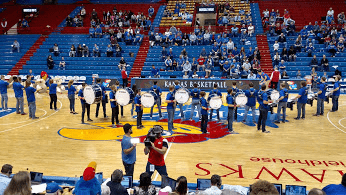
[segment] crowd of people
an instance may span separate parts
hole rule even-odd
[[[182,21],[186,22],[187,24],[191,24],[193,20],[193,14],[187,11],[186,7],[187,7],[186,3],[184,1],[178,2],[180,1],[177,1],[175,7],[173,11],[172,11],[166,7],[163,13],[163,17],[169,17],[173,19],[171,20],[177,20],[179,16],[180,17]]]

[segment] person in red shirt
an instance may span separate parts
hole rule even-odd
[[[271,75],[270,82],[271,80],[270,88],[277,89],[277,85],[279,81],[281,78],[280,72],[279,72],[277,67],[275,67],[274,70]]]
[[[154,172],[156,169],[160,175],[163,176],[168,176],[166,167],[164,159],[164,156],[168,148],[168,141],[162,137],[161,133],[163,132],[162,127],[160,126],[154,126],[152,130],[156,137],[154,144],[152,141],[150,147],[146,146],[144,150],[145,155],[149,154],[146,168],[146,172],[151,176]]]
[[[126,69],[124,66],[121,71],[122,78],[123,82],[123,88],[127,87],[128,83],[128,76],[126,70]]]
[[[197,61],[198,63],[197,67],[197,71],[200,71],[201,66],[202,67],[204,72],[205,68],[205,59],[201,56],[200,56]]]

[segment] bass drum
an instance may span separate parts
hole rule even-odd
[[[97,85],[94,85],[90,86],[86,86],[83,91],[85,100],[87,104],[96,104],[101,102],[102,98],[102,89]]]
[[[238,105],[242,107],[245,106],[248,101],[248,100],[247,96],[243,93],[238,93],[235,98],[235,102],[237,106]]]
[[[148,108],[152,108],[150,107],[154,106],[155,102],[155,100],[154,96],[150,93],[146,93],[142,94],[141,98],[141,102],[143,106],[143,107]]]
[[[133,102],[134,98],[134,93],[132,89],[130,88],[124,88],[126,89],[121,88],[119,89],[118,89],[115,95],[116,100],[119,105],[124,106],[128,105],[128,104]]]
[[[179,88],[175,93],[175,98],[177,102],[177,103],[182,104],[186,103],[189,99],[190,95],[188,90],[184,88]]]
[[[210,108],[215,110],[220,109],[223,103],[221,98],[217,95],[211,94],[213,95],[210,95],[208,99],[210,98],[209,103]]]
[[[280,94],[279,91],[278,91],[274,89],[271,89],[267,91],[268,97],[269,95],[270,100],[276,101],[280,98]]]

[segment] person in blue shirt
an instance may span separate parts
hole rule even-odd
[[[238,37],[238,32],[239,28],[235,25],[231,28],[231,31],[232,37]]]
[[[100,57],[100,52],[99,45],[98,47],[96,43],[95,42],[93,49],[93,53],[94,57]]]
[[[102,30],[102,29],[99,24],[95,30],[95,36],[98,36],[96,37],[101,38],[103,33]]]
[[[185,116],[184,115],[183,104],[179,103],[177,103],[179,107],[180,111],[181,120],[184,120]],[[177,80],[174,81],[175,86],[174,88],[174,92],[175,94],[177,90],[181,88],[180,84],[179,86],[179,81]],[[174,109],[174,114],[175,112],[176,106]]]
[[[334,112],[338,110],[338,101],[340,94],[340,82],[339,82],[341,78],[340,74],[335,77],[335,81],[332,92],[333,92],[332,97],[332,109],[329,111]]]
[[[115,128],[117,127],[115,126],[120,124],[119,121],[118,114],[119,116],[119,109],[117,101],[115,98],[116,90],[117,92],[117,87],[114,85],[113,85],[109,88],[111,88],[111,92],[109,94],[110,103],[112,111],[111,122],[112,120],[112,127]],[[116,125],[113,123],[116,122]]]
[[[49,86],[50,84],[49,88],[50,104],[50,108],[52,111],[53,107],[52,108],[54,102],[54,108],[57,112],[57,105],[56,107],[57,99],[56,91],[57,89],[57,85],[58,84],[54,83],[53,79],[50,79],[49,82]]]
[[[68,83],[68,97],[70,104],[70,113],[73,114],[77,114],[79,113],[75,112],[75,99],[76,89],[73,85],[74,81],[72,80],[71,79]]]
[[[158,109],[159,111],[159,115],[160,119],[162,119],[161,106],[161,98],[162,92],[161,88],[157,86],[157,81],[154,81],[153,84],[154,84],[150,89],[150,91],[155,91],[153,92],[157,94],[157,99],[155,103],[151,108],[150,114],[150,118],[152,118],[153,110],[155,104],[157,104]]]
[[[102,95],[102,99],[101,101],[103,109],[104,117],[105,118],[107,118],[106,111],[106,104],[108,100],[106,99],[108,99],[106,91],[106,88],[103,84],[102,86],[101,80],[102,79],[98,78],[96,80],[97,85],[101,88]],[[98,115],[100,106],[100,104],[99,102],[96,106],[96,112],[95,116],[97,119]]]
[[[167,58],[164,63],[165,63],[166,69],[166,71],[173,70],[172,61],[170,58],[170,56],[167,56]]]
[[[127,176],[133,176],[135,161],[136,163],[136,144],[132,144],[131,141],[131,135],[133,132],[132,127],[130,124],[126,123],[123,127],[124,133],[125,133],[123,137],[121,142],[122,154],[122,159],[125,170]]]
[[[305,119],[305,106],[307,102],[308,89],[306,87],[307,84],[306,81],[302,81],[301,84],[301,89],[299,90],[299,94],[293,99],[298,99],[297,106],[298,114],[296,118],[293,119],[300,120],[300,118]]]
[[[174,114],[175,106],[176,102],[174,94],[174,87],[175,86],[171,85],[169,87],[169,92],[166,97],[167,108],[168,120],[168,130],[171,134],[175,133],[173,132],[174,126],[173,127]]]
[[[225,64],[223,66],[223,71],[222,76],[226,76],[228,79],[230,75],[230,66],[228,61],[225,61]]]
[[[208,118],[208,103],[206,99],[205,98],[206,93],[203,91],[201,91],[200,93],[201,99],[200,97],[201,111],[201,130],[203,134],[209,133],[207,132]]]
[[[135,91],[136,95],[134,100],[136,107],[135,111],[137,112],[137,129],[141,129],[145,126],[142,125],[142,123],[143,107],[141,101],[141,90],[139,87],[136,92]]]
[[[248,36],[247,34],[246,31],[243,31],[241,34],[240,39],[240,43],[243,45],[245,45],[246,40],[247,42]]]
[[[25,28],[29,27],[28,21],[24,18],[22,22],[21,26]]]
[[[335,57],[337,50],[336,46],[331,42],[329,46],[327,47],[327,51],[330,53],[332,57]]]
[[[227,93],[226,99],[228,107],[228,113],[227,117],[228,125],[228,129],[230,134],[239,134],[233,130],[233,126],[234,112],[234,107],[236,107],[236,106],[233,95],[232,94],[233,91],[232,88],[228,88],[227,91],[228,95]]]
[[[346,188],[346,172],[344,175],[343,173],[341,184],[332,184],[325,186],[322,190],[328,195],[338,195],[345,194]]]
[[[273,102],[268,100],[268,96],[266,92],[266,85],[262,85],[261,88],[261,89],[258,93],[257,100],[260,105],[259,108],[260,115],[259,116],[257,126],[257,130],[259,131],[262,126],[262,133],[270,133],[270,131],[267,131],[266,128],[266,122],[269,108],[268,103],[269,103]]]
[[[197,88],[198,86],[198,84],[196,83],[193,84],[194,87],[195,88],[190,91],[190,95],[192,99],[191,107],[190,120],[192,120],[194,115],[195,107],[197,107],[198,116],[199,120],[201,118],[200,101],[200,94],[201,90]]]
[[[156,66],[152,65],[151,74],[151,78],[159,78],[160,77],[160,73],[159,75],[160,72],[160,69],[154,67]]]
[[[151,18],[153,16],[154,12],[154,9],[151,5],[150,8],[148,10],[148,16]]]
[[[285,123],[286,113],[287,104],[288,96],[288,90],[286,89],[286,85],[285,83],[281,83],[280,87],[281,87],[279,99],[277,111],[277,118],[275,122],[276,123],[280,123],[281,108],[283,111],[282,118],[282,122]]]
[[[208,101],[210,100],[211,96],[211,95],[215,95],[220,97],[221,99],[222,97],[221,91],[216,88],[218,88],[218,84],[216,83],[214,83],[213,90],[211,90],[208,97]],[[219,115],[220,109],[217,109],[216,112],[217,116],[217,120],[220,121],[220,117]],[[210,112],[210,119],[208,120],[212,121],[213,109],[211,109]]]
[[[17,114],[26,115],[26,113],[24,113],[24,104],[23,91],[24,87],[21,83],[21,78],[19,77],[14,77],[13,80],[14,78],[13,88],[17,102],[16,105],[16,112]]]
[[[12,173],[13,166],[9,164],[4,164],[1,169],[0,180],[0,194],[3,194],[5,190],[11,181],[11,178],[10,177]]]
[[[165,60],[167,56],[167,52],[164,46],[162,49],[162,53],[161,51],[162,55],[162,61],[166,61]]]
[[[203,36],[201,32],[200,31],[197,35],[197,45],[203,45]]]
[[[85,108],[87,111],[88,122],[89,121],[94,121],[90,119],[90,104],[86,103],[84,96],[84,88],[86,87],[86,83],[82,83],[82,89],[80,89],[78,93],[78,97],[81,101],[82,109],[82,119],[81,121],[83,125],[84,123]]]
[[[317,110],[316,114],[312,115],[315,116],[319,116],[319,115],[323,116],[324,112],[324,103],[326,90],[328,86],[326,83],[326,78],[324,77],[322,77],[320,81],[321,81],[321,84],[319,86],[319,91],[315,94],[317,97]]]
[[[238,92],[240,91],[237,87],[237,82],[233,81],[232,84],[232,95],[235,97]],[[238,111],[237,107],[235,107],[234,114],[234,119],[237,123],[237,109]]]
[[[11,87],[13,83],[9,83],[5,80],[5,76],[3,75],[1,75],[0,85],[1,101],[2,110],[4,111],[8,110],[12,110],[10,109],[8,109],[8,101],[7,88]]]
[[[31,83],[30,80],[27,80],[25,83],[26,86],[25,87],[26,94],[28,103],[29,111],[29,118],[33,119],[37,119],[40,118],[35,116],[36,108],[36,104],[35,95],[36,89],[32,87],[30,87]]]
[[[89,30],[89,37],[94,38],[95,36],[95,29],[91,26]]]
[[[259,82],[261,86],[262,85],[265,84],[267,87],[270,81],[270,79],[268,75],[261,70],[258,70],[259,78],[260,76],[261,81]]]
[[[250,89],[245,91],[245,95],[247,96],[248,100],[245,106],[245,111],[244,118],[242,122],[245,123],[246,123],[246,121],[249,109],[251,108],[252,114],[252,120],[254,124],[255,122],[255,116],[256,104],[257,90],[253,89],[254,85],[251,81],[249,84]]]

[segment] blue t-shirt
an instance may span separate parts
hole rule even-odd
[[[257,91],[253,88],[251,88],[245,92],[245,94],[248,98],[248,100],[246,104],[246,106],[247,106],[251,107],[256,105],[256,103]]]
[[[134,103],[137,104],[141,105],[141,96],[140,95],[136,95],[135,100],[134,98]],[[141,106],[137,106],[136,104],[136,109],[135,110],[136,112],[140,112],[141,110]]]
[[[200,98],[200,89],[195,88],[191,90],[190,94],[193,100],[199,100]]]
[[[1,80],[0,81],[0,93],[3,94],[7,94],[7,86],[10,84],[8,82]]]
[[[151,87],[150,90],[155,92],[158,96],[158,98],[161,98],[160,93],[161,95],[162,91],[161,88],[156,85],[155,85]]]
[[[218,89],[214,89],[210,91],[209,96],[210,98],[210,95],[215,94],[221,97],[222,96],[221,91],[218,90]]]
[[[34,94],[36,91],[36,89],[32,87],[29,87],[25,88],[25,89],[28,103],[29,102],[35,102],[35,94]]]
[[[298,98],[298,102],[301,103],[306,104],[307,102],[307,97],[308,91],[306,87],[302,87],[299,91],[299,95],[302,95],[300,96],[302,97]]]
[[[229,93],[226,97],[227,104],[232,104],[233,106],[234,102],[234,99],[232,95],[230,94]],[[228,107],[233,109],[235,107]]]
[[[174,94],[173,92],[169,92],[166,97],[166,100],[174,100],[175,99]],[[174,104],[173,102],[171,103],[167,103],[167,109],[173,109],[174,107],[173,108]]]
[[[80,89],[78,93],[79,98],[80,97],[84,97],[84,95],[83,90],[85,89]],[[79,99],[81,100],[81,104],[85,104],[86,103],[84,99]]]
[[[259,91],[258,94],[258,99],[257,97],[258,102],[262,108],[267,109],[268,111],[269,107],[268,104],[265,104],[262,102],[267,101],[268,101],[268,96],[266,92],[264,91]]]
[[[117,107],[117,105],[116,101],[110,101],[111,108],[113,108]],[[109,96],[110,99],[115,99],[115,94],[112,90],[109,94],[110,98]]]
[[[176,85],[174,90],[174,94],[178,89],[182,88],[178,85]]]
[[[279,94],[281,95],[278,97],[281,97],[279,98],[284,97],[281,101],[280,99],[280,102],[287,102],[288,98],[288,91],[285,87],[284,89],[280,90]]]
[[[208,104],[205,98],[203,96],[200,100],[201,106],[201,114],[204,115],[208,115],[208,111],[202,108],[203,107],[204,107],[208,108]]]
[[[339,81],[338,80],[337,82],[335,82],[333,89],[335,89],[341,86],[340,85]],[[333,96],[339,96],[340,94],[340,87],[337,91],[333,92]]]
[[[132,137],[125,136],[124,134],[122,141],[121,140],[122,154],[122,160],[127,164],[131,164],[135,163],[136,159],[136,148],[133,149],[131,153],[127,154],[125,154],[123,150],[128,149],[130,149],[132,147],[131,140],[130,142],[131,138]]]
[[[68,95],[74,95],[76,91],[76,89],[72,84],[69,89],[68,87]]]
[[[323,99],[325,99],[325,95],[327,87],[328,86],[324,83],[321,83],[319,87],[319,91],[323,91],[322,92],[321,94],[318,94],[318,98]]]
[[[56,94],[57,83],[56,85],[56,83],[52,83],[49,88],[49,94]]]
[[[15,95],[16,98],[22,98],[23,96],[23,90],[21,90],[25,87],[18,82],[14,82],[13,84],[13,88]]]
[[[346,194],[345,191],[346,193],[346,187],[341,184],[332,184],[328,185],[322,189],[327,195],[339,195]]]

